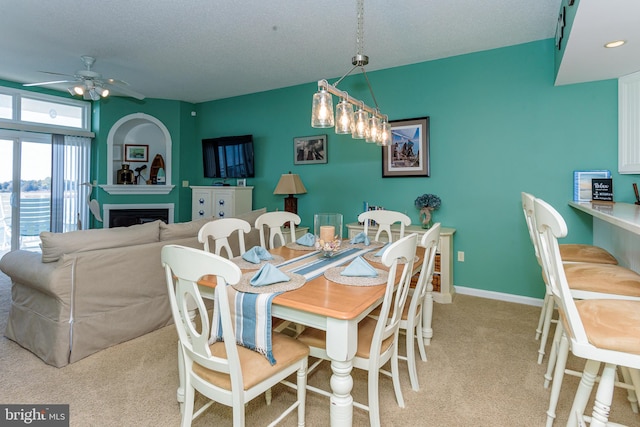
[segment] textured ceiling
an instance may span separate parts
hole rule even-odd
[[[351,57],[355,54],[356,0],[242,0],[234,1],[212,0],[105,0],[98,2],[70,0],[3,0],[0,23],[0,79],[29,83],[55,80],[59,77],[41,71],[71,74],[82,68],[81,55],[91,55],[98,59],[93,69],[105,77],[124,80],[135,90],[148,97],[200,102],[340,77],[351,67]],[[408,0],[393,2],[386,0],[365,0],[364,53],[370,57],[369,71],[387,68],[554,37],[561,0],[452,0],[448,1]],[[66,85],[51,88],[65,91]]]

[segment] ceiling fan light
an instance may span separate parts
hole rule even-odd
[[[75,85],[77,86],[73,86],[70,91],[73,90],[73,94],[78,95],[83,95],[85,91],[85,88],[81,85]]]
[[[107,97],[110,93],[110,91],[108,89],[98,86],[97,85],[95,89],[99,95],[104,98],[105,97]]]

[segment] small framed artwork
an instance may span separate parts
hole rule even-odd
[[[237,184],[235,184],[239,187],[246,187],[246,179],[244,178],[242,179],[237,179]]]
[[[149,145],[138,145],[124,144],[124,160],[128,162],[148,162],[148,157]]]
[[[392,137],[390,145],[386,147],[382,147],[382,177],[426,177],[430,176],[429,135],[430,125],[429,117],[423,117],[420,118],[392,121],[390,123],[391,127]]]
[[[300,165],[311,164],[319,164],[328,163],[327,156],[327,134],[323,135],[300,137],[294,138],[294,164]]]

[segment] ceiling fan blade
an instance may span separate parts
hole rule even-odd
[[[105,86],[111,91],[115,93],[135,98],[136,99],[141,100],[145,99],[145,96],[125,86],[118,84],[112,83],[116,81],[112,79],[108,79],[105,83]]]
[[[70,80],[66,80],[50,81],[44,82],[25,84],[22,85],[26,87],[37,86],[48,85],[62,83],[75,83],[78,81],[76,80]]]
[[[52,75],[57,75],[70,77],[74,77],[75,76],[67,73],[62,73],[46,71],[39,71],[39,72]]]

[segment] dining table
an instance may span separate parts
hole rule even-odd
[[[353,399],[351,395],[353,380],[351,373],[358,340],[358,323],[383,301],[386,284],[370,286],[346,285],[337,283],[316,272],[300,288],[278,294],[272,301],[272,316],[326,331],[326,350],[331,362],[332,375],[330,380],[331,392],[329,409],[331,426],[351,426],[353,418]],[[317,252],[308,251],[297,249],[295,244],[282,246],[268,251],[273,255],[281,256],[285,261],[279,268],[287,272],[286,262],[312,256],[322,256]],[[216,276],[204,276],[198,283],[202,298],[213,298]],[[418,271],[421,265],[423,252],[419,246],[414,264],[414,272]],[[383,245],[371,245],[370,249],[360,245],[359,254],[378,249]],[[382,263],[368,259],[374,268],[388,270]],[[340,262],[327,263],[326,268],[336,267]],[[354,257],[347,257],[342,264],[348,264]],[[400,276],[402,268],[396,273]]]

